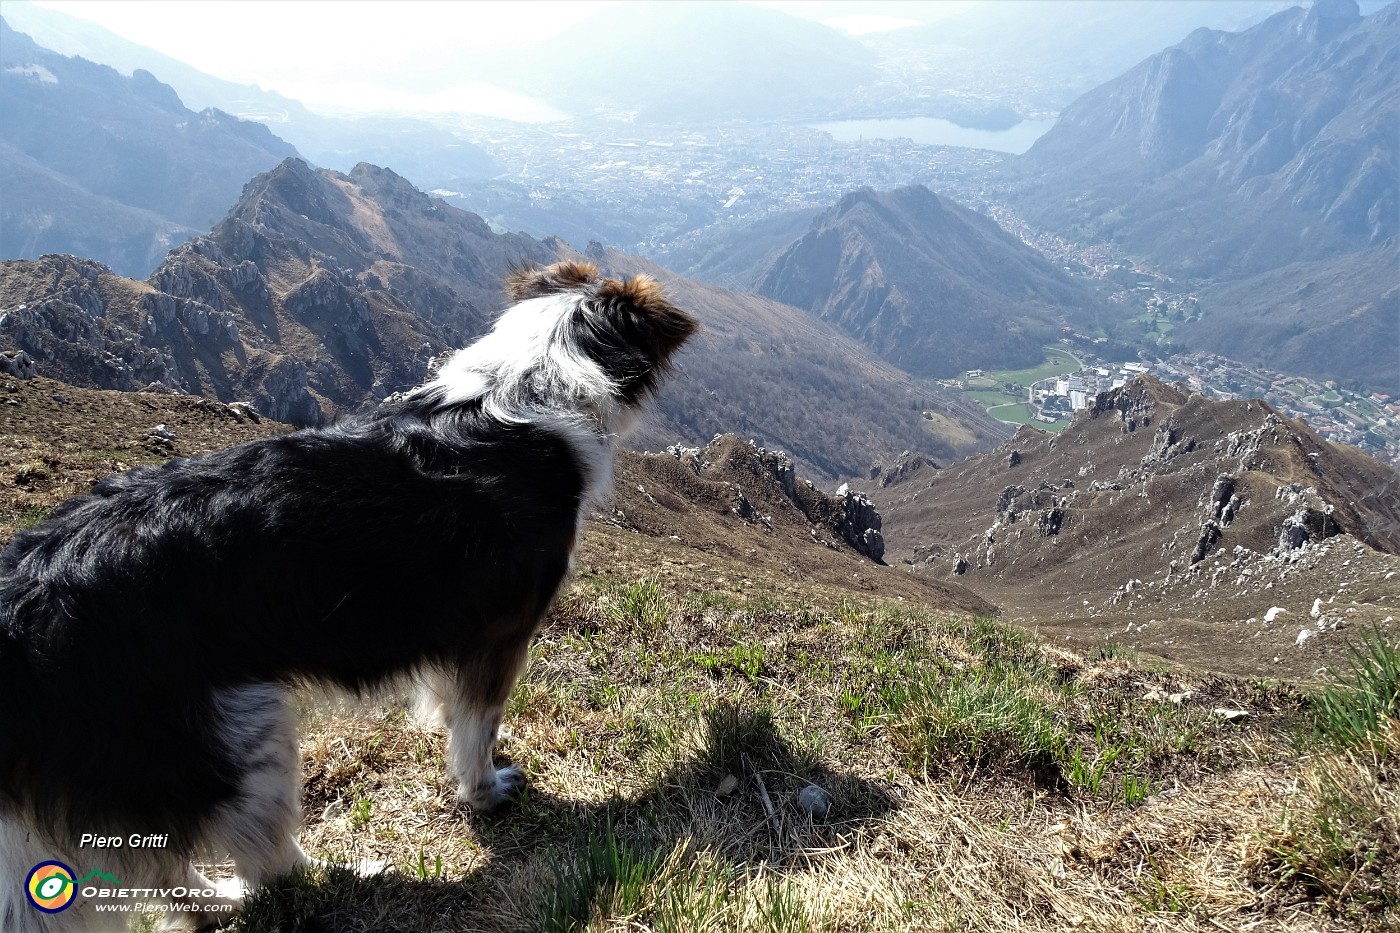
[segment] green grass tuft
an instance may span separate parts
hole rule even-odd
[[[1039,697],[1034,684],[1018,669],[996,665],[931,677],[912,686],[900,719],[892,727],[892,739],[912,766],[935,769],[946,758],[962,759],[975,764],[1006,759],[1035,767],[1062,758],[1069,736],[1057,712]]]
[[[1315,724],[1323,740],[1339,748],[1350,748],[1364,745],[1384,724],[1386,719],[1400,719],[1400,647],[1390,643],[1376,630],[1365,634],[1361,643],[1352,645],[1349,671],[1314,697]]]
[[[555,888],[542,900],[540,928],[549,933],[568,933],[587,929],[595,917],[606,918],[636,914],[648,902],[651,883],[663,867],[663,858],[655,852],[620,844],[611,826],[601,839],[590,839],[573,857],[555,865]]]
[[[653,633],[661,629],[668,619],[671,609],[668,599],[657,580],[648,578],[636,582],[624,587],[607,607],[615,621],[641,634]]]

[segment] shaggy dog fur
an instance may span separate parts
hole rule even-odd
[[[228,853],[249,887],[308,863],[296,840],[300,791],[297,733],[288,690],[304,681],[362,690],[406,674],[416,678],[449,727],[447,759],[463,805],[483,810],[497,805],[524,781],[518,768],[495,768],[492,756],[505,701],[522,670],[530,640],[568,570],[586,503],[609,490],[613,447],[697,323],[665,300],[654,280],[603,280],[591,264],[567,263],[511,274],[506,291],[514,302],[485,337],[451,357],[432,382],[368,415],[110,477],[13,540],[0,559],[0,930],[25,931],[78,928],[101,922],[82,897],[61,913],[45,914],[27,903],[23,889],[32,866],[55,858],[82,872],[95,867],[205,920],[200,909],[219,901],[189,859],[197,853]],[[165,835],[163,848],[79,848],[81,833],[117,837]]]

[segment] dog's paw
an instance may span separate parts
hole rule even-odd
[[[348,866],[360,877],[368,878],[383,874],[389,870],[391,863],[385,860],[375,859],[362,859],[352,863]]]
[[[391,864],[387,861],[374,859],[363,859],[349,862],[335,861],[309,856],[305,867],[326,868],[339,868],[348,869],[358,876],[367,878],[382,874],[389,869]]]
[[[525,775],[521,768],[514,765],[498,769],[489,777],[474,787],[459,785],[457,799],[460,804],[478,812],[485,812],[497,808],[525,785]]]

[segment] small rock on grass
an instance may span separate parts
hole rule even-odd
[[[832,798],[829,792],[814,784],[809,784],[798,793],[796,802],[799,809],[815,818],[824,817],[830,810],[832,803]]]

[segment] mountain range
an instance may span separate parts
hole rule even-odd
[[[1238,34],[1203,29],[1075,101],[1020,161],[1009,198],[1028,219],[1081,242],[1110,241],[1200,292],[1203,319],[1174,335],[1188,346],[1225,352],[1252,363],[1389,392],[1400,391],[1395,349],[1400,339],[1400,289],[1394,274],[1400,219],[1400,58],[1400,4],[1393,3],[1363,18],[1354,0],[1319,0],[1310,7],[1290,9]],[[1345,353],[1318,353],[1319,346],[1347,348]]]
[[[290,159],[249,183],[235,207],[210,233],[179,246],[145,282],[115,275],[96,262],[61,255],[0,264],[0,343],[30,353],[44,374],[80,385],[131,390],[151,386],[248,402],[277,420],[309,423],[423,382],[433,359],[484,332],[503,300],[499,284],[510,266],[580,256],[561,241],[493,233],[481,218],[430,197],[390,170],[362,164],[346,175]],[[706,330],[678,361],[684,377],[667,388],[637,439],[652,446],[703,442],[736,426],[765,444],[786,449],[812,474],[826,479],[864,474],[872,459],[914,448],[945,459],[962,456],[1006,433],[981,411],[872,357],[860,344],[792,307],[683,279],[639,259],[591,244],[586,255],[612,274],[650,273],[663,281],[676,302],[699,316]]]
[[[1094,331],[1111,315],[1106,303],[1089,287],[1065,273],[989,219],[917,185],[882,192],[866,189],[851,192],[826,211],[784,213],[736,230],[721,228],[666,256],[692,275],[726,282],[803,309],[851,334],[894,364],[918,375],[950,377],[970,368],[1015,368],[1040,363],[1045,343],[1057,337],[1065,326]]]
[[[1394,127],[1392,51],[1396,4],[1362,19],[1350,0],[1327,0],[1311,9],[1280,14],[1242,34],[1199,32],[1075,104],[1026,159],[1011,194],[1033,214],[1038,205],[1072,219],[1103,206],[1089,196],[1051,197],[1046,189],[1090,180],[1112,195],[1160,183],[1191,203],[1134,238],[1131,210],[1109,209],[1098,233],[1130,249],[1165,248],[1186,213],[1206,210],[1215,189],[1190,190],[1185,182],[1256,170],[1284,133],[1268,128],[1270,96],[1305,107],[1291,124],[1314,168],[1289,175],[1342,190],[1339,200],[1313,205],[1272,175],[1251,174],[1240,210],[1220,212],[1218,227],[1241,226],[1250,209],[1294,212],[1278,224],[1255,222],[1241,233],[1268,246],[1318,212],[1334,233],[1300,238],[1305,257],[1258,272],[1264,247],[1244,249],[1250,263],[1232,265],[1215,229],[1194,238],[1227,266],[1207,269],[1196,256],[1172,271],[1201,292],[1204,315],[1177,328],[1173,338],[1246,361],[1387,388],[1398,374],[1387,352],[1398,344],[1394,264],[1393,155],[1374,134]],[[291,171],[275,185],[255,182],[216,230],[173,254],[147,284],[174,301],[196,301],[195,325],[244,336],[277,322],[272,343],[251,347],[254,370],[172,343],[153,359],[120,348],[141,341],[122,323],[86,351],[71,336],[97,325],[74,318],[53,326],[14,316],[9,325],[31,335],[61,334],[75,374],[101,360],[128,359],[97,384],[165,384],[259,399],[286,417],[307,421],[355,406],[423,376],[429,356],[479,333],[497,303],[498,246],[531,262],[575,253],[558,239],[496,239],[479,217],[440,237],[422,205],[433,202],[394,172],[359,163],[345,175]],[[893,365],[920,376],[1035,364],[1046,341],[1066,330],[1111,334],[1118,315],[1085,286],[976,213],[917,186],[887,192],[853,191],[830,208],[777,215],[741,229],[712,227],[666,253],[663,261],[701,278],[754,292],[753,300],[671,277],[717,309],[745,307],[752,320],[718,313],[727,334],[757,327],[757,336],[729,347],[773,365],[780,349],[797,361],[783,388],[827,383],[823,374],[864,353],[850,341],[830,343],[831,328],[792,325],[789,304],[861,341]],[[37,115],[7,125],[12,175],[27,182],[13,199],[11,233],[60,213],[88,219],[99,233],[71,229],[52,248],[32,235],[18,256],[57,248],[103,260],[138,277],[172,244],[209,226],[169,219],[178,198],[211,197],[217,186],[180,174],[191,120],[238,137],[217,146],[225,156],[250,143],[295,151],[265,130],[213,110],[185,111],[173,89],[140,69],[130,77],[48,52],[7,31],[6,94]],[[714,414],[721,409],[766,443],[793,446],[823,476],[860,474],[856,437],[867,437],[881,453],[901,444],[945,458],[998,431],[886,365],[869,387],[850,380],[843,405],[869,391],[869,408],[883,410],[876,384],[898,385],[899,410],[919,410],[923,425],[888,416],[851,420],[843,452],[824,460],[822,433],[792,408],[771,425],[756,404],[764,386],[739,375],[758,372],[730,351],[709,368],[727,373],[709,411],[689,399],[663,398],[663,430],[695,442],[732,425]],[[60,107],[53,125],[86,126],[83,108],[120,110],[131,99],[141,106],[115,123],[134,128],[103,146],[115,154],[79,171],[41,149],[42,106]],[[284,297],[321,301],[325,270],[336,270],[377,328],[395,322],[386,343],[304,309],[277,323]],[[132,196],[101,175],[154,152],[169,189],[158,204],[127,203]],[[107,282],[99,268],[45,259],[41,272],[73,307],[84,307],[83,282]],[[822,30],[794,32],[772,59],[805,49],[813,62],[866,60]],[[627,54],[656,55],[664,41],[642,50],[643,26],[661,16],[663,38],[681,34],[700,9],[682,5],[638,13]],[[234,220],[279,240],[266,257],[243,257],[224,228]],[[408,120],[398,130],[449,161],[455,135]],[[252,278],[243,261],[257,265],[272,297],[252,311],[230,284]],[[1188,112],[1202,101],[1214,109],[1206,124],[1226,126],[1208,144],[1190,140]],[[620,269],[657,268],[601,246],[588,247],[590,257]],[[575,243],[590,239],[588,210],[562,210]],[[102,228],[131,232],[143,248],[108,251]],[[766,36],[775,28],[767,10],[731,12]],[[12,292],[27,314],[52,295],[26,285]],[[203,276],[227,286],[218,296],[180,291]],[[201,93],[237,96],[251,90],[208,78]],[[1263,133],[1244,161],[1219,161],[1256,131]],[[371,278],[380,262],[393,265],[392,286],[378,289]],[[240,172],[199,156],[186,162],[218,165],[224,187]],[[141,289],[121,286],[116,304],[135,301]],[[1346,226],[1361,203],[1370,228]],[[643,113],[637,100],[594,103]],[[1325,76],[1312,100],[1305,80],[1313,71]],[[464,271],[443,244],[473,257]],[[402,220],[383,250],[379,233]],[[976,429],[940,434],[944,422]],[[746,52],[736,74],[757,67]],[[316,278],[310,297],[295,290]]]
[[[125,76],[144,70],[172,88],[186,107],[201,111],[211,108],[265,125],[314,164],[346,172],[361,161],[388,166],[425,187],[492,177],[502,169],[485,151],[431,121],[405,116],[331,116],[314,112],[298,101],[269,90],[216,78],[172,57],[126,39],[90,21],[20,0],[5,4],[5,16],[13,28],[26,33],[46,49],[110,66]],[[220,207],[225,211],[232,203],[232,198]]]

